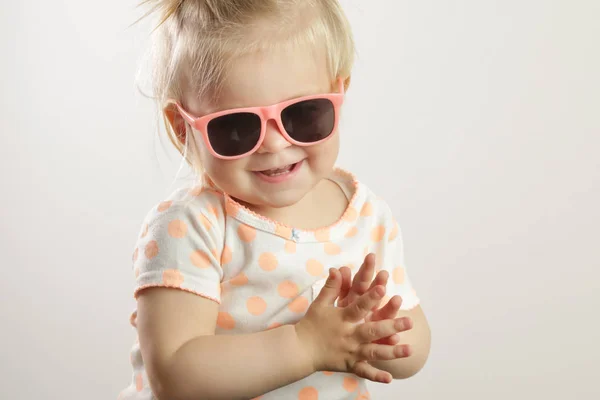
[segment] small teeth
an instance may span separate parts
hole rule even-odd
[[[292,164],[282,168],[273,169],[262,171],[260,172],[268,176],[274,176],[279,175],[290,172],[293,168],[294,164]]]

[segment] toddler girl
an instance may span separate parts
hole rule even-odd
[[[197,400],[202,399],[324,400],[369,399],[366,380],[386,383],[415,374],[424,365],[429,349],[429,328],[404,267],[401,234],[388,206],[350,173],[334,167],[339,147],[338,125],[352,66],[354,49],[349,24],[337,0],[146,0],[161,17],[155,39],[154,90],[164,115],[169,138],[199,177],[197,185],[180,189],[151,209],[144,221],[133,254],[137,308],[130,318],[140,337],[131,354],[133,380],[120,394],[121,399]]]

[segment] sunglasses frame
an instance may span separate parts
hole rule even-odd
[[[333,93],[312,95],[295,98],[275,104],[267,106],[263,106],[240,108],[225,110],[209,114],[202,117],[196,117],[187,112],[177,100],[169,100],[167,103],[175,104],[183,118],[196,130],[200,132],[207,147],[212,155],[217,158],[225,160],[233,160],[242,158],[256,152],[260,147],[265,139],[267,123],[270,119],[275,121],[282,136],[290,143],[294,145],[303,147],[315,145],[325,141],[332,137],[338,126],[341,106],[343,104],[345,93],[343,80],[338,78],[339,93]],[[234,156],[224,156],[217,153],[211,145],[207,130],[208,125],[213,119],[234,113],[251,113],[257,115],[261,121],[261,130],[259,138],[256,145],[249,151],[243,154]],[[282,111],[286,108],[294,104],[305,101],[316,99],[324,99],[329,100],[333,104],[335,117],[334,124],[332,131],[328,136],[318,141],[308,143],[295,141],[286,131],[281,120]]]

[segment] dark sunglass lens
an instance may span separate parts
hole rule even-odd
[[[251,113],[236,113],[215,118],[208,123],[207,130],[210,143],[215,152],[223,156],[237,156],[248,152],[253,149],[259,140],[261,131],[261,120],[258,115]]]
[[[310,143],[319,141],[327,137],[332,133],[335,122],[335,113],[334,106],[330,100],[326,99],[314,99],[296,103],[284,109],[281,116],[284,127],[289,135],[296,141],[304,143]]]

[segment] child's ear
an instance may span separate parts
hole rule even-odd
[[[170,126],[180,143],[184,144],[186,137],[186,125],[185,121],[181,115],[175,104],[169,103],[163,110],[164,116],[170,125]]]

